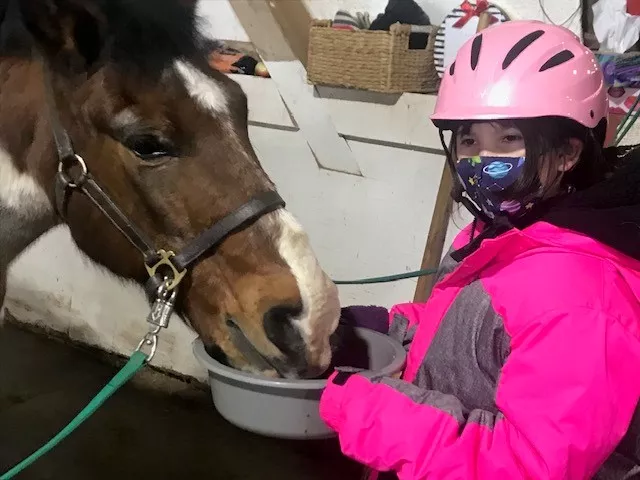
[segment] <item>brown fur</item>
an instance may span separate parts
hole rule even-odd
[[[91,173],[133,223],[159,247],[177,251],[201,232],[257,194],[275,188],[258,162],[248,137],[246,97],[237,84],[218,72],[207,73],[225,89],[231,115],[213,115],[199,107],[188,94],[178,77],[167,69],[157,78],[134,73],[127,75],[119,65],[107,62],[76,72],[84,60],[74,34],[75,22],[96,13],[89,9],[76,16],[76,10],[63,10],[64,2],[47,1],[59,7],[60,23],[55,24],[55,18],[34,17],[36,36],[47,48],[48,59],[55,67],[55,93],[62,122],[72,138],[76,150],[85,160]],[[301,304],[302,298],[295,279],[274,245],[280,231],[270,231],[265,222],[261,220],[252,226],[231,236],[214,252],[195,266],[181,286],[181,309],[207,344],[218,344],[233,365],[245,368],[246,362],[229,337],[225,319],[232,316],[263,355],[299,365],[301,358],[289,359],[267,338],[263,324],[263,316],[271,307]],[[12,156],[19,170],[34,175],[54,205],[53,181],[57,160],[44,103],[41,65],[33,59],[1,58],[0,63],[0,143]],[[119,275],[141,282],[147,279],[141,256],[92,204],[81,195],[74,195],[69,203],[68,222],[74,240],[87,255]],[[126,108],[142,121],[133,129],[167,139],[179,148],[180,154],[151,161],[142,160],[125,146],[127,131],[117,131],[112,125],[114,117]],[[63,67],[57,67],[60,54],[64,57]],[[103,16],[96,15],[96,23],[105,22]]]

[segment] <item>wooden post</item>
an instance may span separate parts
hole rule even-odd
[[[448,163],[445,161],[430,227],[422,260],[420,269],[430,269],[437,268],[440,264],[450,218],[452,212],[453,204],[451,193],[453,181]],[[418,303],[425,302],[428,298],[434,285],[435,280],[435,276],[427,276],[419,277],[414,294],[414,302]]]
[[[436,201],[420,269],[435,269],[439,266],[444,248],[444,244],[453,207],[453,201],[451,196],[451,192],[453,187],[453,180],[448,163],[445,161]],[[435,282],[435,276],[423,276],[418,279],[414,295],[414,302],[418,303],[426,302],[430,295]],[[490,14],[484,11],[479,17],[477,31],[478,32],[490,25]]]
[[[487,12],[486,11],[480,14],[477,28],[476,32],[479,32],[484,29],[488,27],[490,24],[491,15]]]

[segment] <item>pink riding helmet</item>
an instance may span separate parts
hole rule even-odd
[[[594,54],[584,46],[576,35],[566,28],[529,20],[516,20],[494,25],[479,32],[459,49],[455,60],[444,72],[434,112],[431,119],[438,128],[450,130],[449,120],[489,120],[551,116],[568,117],[589,128],[593,128],[608,116],[608,100],[603,75]]]

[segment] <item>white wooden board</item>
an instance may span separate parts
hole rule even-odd
[[[300,61],[296,59],[266,1],[260,0],[231,0],[230,3],[259,54],[262,58],[281,96],[313,153],[320,167],[329,170],[357,175],[361,175],[360,169],[345,139],[340,136],[333,125],[330,115],[322,100],[315,96],[315,88],[306,82],[306,70]]]

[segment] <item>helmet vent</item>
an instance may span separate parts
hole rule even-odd
[[[455,61],[450,65],[449,69],[449,73],[452,77],[454,75],[455,69]]]
[[[471,60],[470,58],[471,65],[471,69],[474,70],[476,69],[479,59],[480,51],[482,43],[482,34],[475,37],[472,44],[471,53]]]
[[[545,62],[539,70],[539,72],[542,72],[556,66],[566,62],[574,58],[574,54],[568,50],[563,50],[555,55]]]
[[[530,33],[525,36],[516,43],[507,54],[504,59],[502,66],[503,71],[504,70],[509,67],[512,62],[530,45],[536,40],[544,34],[544,30],[537,30]]]

